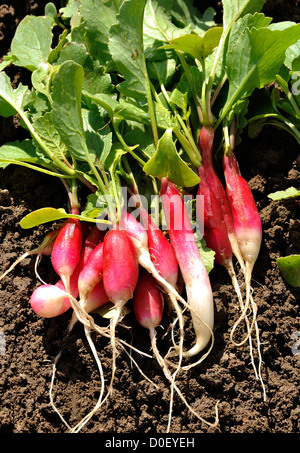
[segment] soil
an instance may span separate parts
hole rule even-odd
[[[210,427],[190,414],[183,403],[175,396],[171,433],[185,434],[202,433],[300,433],[299,389],[300,385],[300,351],[297,347],[300,336],[299,289],[291,287],[282,279],[276,263],[277,257],[300,252],[299,202],[272,202],[267,194],[293,186],[299,186],[299,146],[289,135],[274,128],[265,128],[256,139],[249,139],[245,133],[242,143],[236,150],[242,173],[249,183],[258,206],[263,226],[263,241],[253,276],[253,295],[258,307],[258,323],[263,361],[262,372],[267,398],[264,402],[260,381],[256,379],[249,357],[249,348],[247,343],[239,348],[230,342],[229,334],[238,314],[238,304],[226,272],[217,265],[210,274],[215,304],[215,341],[213,349],[206,359],[196,367],[180,374],[178,384],[191,406],[210,422],[214,421],[216,403],[218,402],[219,422],[217,427]],[[34,314],[29,305],[29,296],[38,283],[34,273],[35,258],[27,257],[0,283],[0,362],[1,366],[0,415],[0,433],[63,433],[68,430],[49,403],[49,389],[52,373],[53,359],[63,346],[54,385],[54,400],[66,421],[73,426],[95,405],[99,394],[100,384],[98,372],[80,324],[76,325],[67,341],[63,343],[64,333],[70,316],[69,312],[54,319],[43,319]],[[144,374],[139,371],[128,355],[120,351],[117,361],[117,369],[114,393],[103,409],[92,418],[82,431],[88,433],[139,433],[154,434],[166,432],[170,397],[169,386],[155,360],[135,353],[132,356]],[[67,201],[60,182],[25,169],[11,166],[0,173],[0,264],[1,274],[21,254],[37,245],[49,229],[49,225],[23,231],[19,224],[22,217],[33,210],[44,206],[67,207]],[[15,1],[9,0],[0,6],[0,37],[1,55],[6,54],[17,24],[27,14],[41,14],[46,1]],[[129,314],[118,329],[119,336],[143,350],[151,353],[148,337]],[[277,20],[299,20],[299,1],[267,1],[264,11]],[[16,119],[0,118],[0,143],[23,138],[24,134]],[[111,352],[108,341],[101,336],[92,334],[106,377],[110,378]],[[43,258],[39,266],[40,276],[48,281],[56,281],[48,258]],[[163,354],[166,350],[166,341],[163,337],[169,327],[166,315],[158,332],[158,344]],[[28,82],[28,74],[16,68],[8,68],[9,74],[14,80]],[[218,2],[204,2],[221,13]],[[94,314],[99,325],[105,325],[106,321]],[[187,330],[187,341],[193,341],[192,330]],[[158,390],[144,375],[158,385]]]

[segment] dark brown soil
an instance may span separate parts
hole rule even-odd
[[[253,295],[258,307],[258,320],[263,361],[262,373],[268,399],[263,401],[262,388],[251,367],[247,344],[239,348],[230,343],[229,334],[238,312],[238,305],[226,272],[217,266],[211,273],[215,304],[215,343],[212,351],[203,363],[179,376],[178,385],[193,408],[209,421],[214,422],[214,406],[218,403],[219,423],[217,428],[211,428],[190,414],[176,395],[171,433],[300,433],[300,389],[300,354],[295,346],[300,335],[299,290],[290,286],[282,279],[276,264],[277,257],[300,252],[299,205],[295,202],[272,202],[268,197],[268,193],[299,185],[299,147],[293,139],[282,131],[265,128],[257,139],[249,140],[246,135],[237,153],[242,173],[249,182],[260,212],[263,228],[263,242],[253,276]],[[70,317],[69,312],[55,319],[42,319],[34,314],[28,303],[31,292],[38,284],[34,271],[34,258],[25,258],[10,275],[0,282],[0,362],[1,366],[0,415],[0,433],[66,433],[65,426],[49,404],[49,392],[53,359],[63,344],[64,332]],[[145,375],[160,386],[158,390],[143,376],[125,353],[121,352],[118,357],[115,391],[103,409],[83,428],[83,432],[143,433],[156,434],[166,432],[170,397],[169,386],[155,360],[133,353],[133,357]],[[19,221],[28,212],[44,206],[66,207],[67,200],[62,185],[52,179],[18,167],[10,167],[0,173],[0,274],[25,251],[39,244],[49,225],[27,231],[20,228]],[[55,380],[54,391],[55,403],[68,423],[73,426],[95,405],[99,394],[100,383],[97,369],[81,327],[78,323],[65,344]],[[6,54],[17,23],[26,13],[40,14],[46,1],[8,1],[0,6],[0,55]],[[136,326],[133,316],[129,315],[118,329],[118,335],[145,352],[150,352],[148,337],[144,330]],[[266,13],[280,20],[299,20],[299,2],[268,1],[265,8]],[[0,118],[0,142],[22,138],[23,133],[16,120]],[[107,340],[92,334],[108,381],[110,377],[111,351]],[[48,257],[43,259],[38,269],[41,277],[49,281],[56,281]],[[158,330],[159,346],[164,353],[167,345],[163,336],[168,326],[166,316],[162,328]],[[15,69],[10,69],[17,79],[28,76]],[[217,2],[207,1],[208,5],[216,6]],[[98,316],[97,323],[107,324]],[[187,332],[188,338],[192,341],[192,333]]]

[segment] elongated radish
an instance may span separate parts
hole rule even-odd
[[[198,174],[200,178],[198,189],[196,202],[198,206],[197,213],[201,213],[202,211],[199,205],[203,203],[203,219],[201,217],[198,221],[203,221],[203,236],[208,247],[215,251],[215,262],[220,265],[227,267],[232,260],[232,247],[228,236],[228,232],[219,200],[209,185],[206,170],[202,165],[198,170]]]
[[[60,229],[59,228],[49,232],[44,238],[40,245],[37,247],[22,254],[0,277],[0,281],[1,280],[7,275],[23,260],[28,257],[33,255],[37,255],[37,260],[39,260],[42,255],[46,256],[50,256],[52,252],[55,239],[58,234]]]
[[[202,160],[202,164],[198,171],[200,179],[205,180],[219,203],[223,214],[223,218],[222,223],[225,223],[229,240],[231,245],[232,251],[236,257],[242,269],[244,268],[244,261],[242,256],[234,229],[232,213],[229,204],[224,187],[216,171],[214,164],[213,157],[214,130],[211,126],[203,126],[200,131],[199,138],[199,144]],[[205,178],[203,174],[203,173],[205,173]]]
[[[245,179],[241,175],[237,161],[233,152],[229,156],[224,153],[223,160],[223,165],[226,184],[226,191],[232,213],[235,233],[237,237],[240,250],[245,262],[245,270],[246,298],[245,307],[241,315],[240,320],[245,317],[251,301],[251,285],[252,271],[260,250],[262,238],[262,225],[254,198],[249,186]]]
[[[223,154],[223,166],[226,184],[226,191],[232,214],[235,233],[237,237],[239,246],[245,262],[246,280],[250,283],[252,271],[260,250],[262,238],[262,227],[260,218],[254,198],[250,188],[248,184],[241,174],[238,163],[233,152],[229,155]]]
[[[176,384],[175,379],[176,373],[172,374],[169,369],[167,362],[161,355],[157,346],[157,341],[156,328],[161,324],[163,313],[163,299],[161,291],[154,277],[146,271],[142,271],[140,275],[139,280],[134,293],[133,300],[133,310],[138,323],[143,327],[148,330],[151,342],[151,345],[154,356],[162,369],[166,378],[170,382],[171,388],[170,408],[169,412],[167,432],[169,432],[171,424],[173,403],[173,391],[175,390],[187,407],[197,418],[211,426],[216,426],[218,422],[218,417],[216,417],[216,421],[212,424],[204,419],[187,403],[186,399]]]
[[[233,152],[229,156],[224,153],[223,160],[223,166],[226,184],[226,191],[232,214],[235,234],[238,240],[239,247],[245,262],[245,268],[246,300],[245,307],[240,319],[241,321],[245,316],[251,300],[251,285],[252,271],[260,250],[262,238],[262,229],[261,222],[255,201],[249,186],[246,180],[241,175],[237,161]]]
[[[156,280],[160,283],[167,292],[173,294],[180,300],[185,303],[184,299],[180,296],[178,292],[158,271],[151,258],[149,249],[148,240],[148,235],[146,230],[140,222],[133,217],[130,213],[123,209],[121,215],[119,226],[119,228],[126,231],[130,236],[135,247],[138,259],[139,264],[150,273],[154,276]]]
[[[51,260],[54,270],[61,278],[67,291],[70,291],[70,278],[77,266],[80,258],[82,243],[82,233],[81,224],[79,219],[69,218],[65,223],[55,239],[51,256]]]
[[[172,245],[159,227],[152,221],[151,217],[144,207],[138,201],[141,221],[147,232],[149,253],[154,266],[163,279],[169,283],[178,292],[177,282],[178,280],[178,263],[173,246]],[[163,284],[162,286],[167,294],[171,304],[175,310],[179,324],[179,334],[180,338],[179,345],[179,358],[178,369],[180,368],[182,355],[181,354],[184,338],[184,321],[182,311],[177,301],[176,295],[168,290]]]
[[[133,309],[135,317],[139,324],[150,331],[151,342],[155,336],[155,330],[160,324],[162,320],[164,303],[162,293],[155,279],[148,272],[142,271],[139,277],[138,283],[134,292],[133,301]]]
[[[85,265],[81,271],[78,278],[78,287],[80,300],[84,302],[86,301],[88,296],[95,286],[98,283],[102,280],[103,274],[103,251],[104,243],[102,242],[95,247],[90,254],[87,261]]]
[[[228,154],[224,153],[223,158],[223,167],[226,185],[226,192],[232,213],[234,229],[238,242],[239,247],[245,263],[244,273],[246,289],[246,298],[243,310],[239,318],[236,322],[231,332],[231,338],[233,338],[234,332],[241,321],[245,319],[251,305],[253,323],[255,327],[258,353],[259,357],[259,368],[258,377],[261,381],[264,393],[264,398],[266,399],[265,387],[261,375],[261,366],[262,360],[260,350],[260,346],[259,331],[256,319],[257,315],[257,306],[252,296],[251,281],[253,268],[259,254],[262,240],[262,224],[252,192],[246,180],[242,177],[237,160],[232,149]]]
[[[231,279],[232,284],[237,295],[242,313],[244,312],[244,303],[239,284],[234,268],[232,258],[232,249],[228,234],[227,224],[224,220],[223,213],[219,201],[215,195],[215,193],[207,182],[206,172],[203,166],[197,171],[200,177],[200,181],[198,191],[197,203],[204,203],[204,232],[203,236],[208,247],[215,251],[215,262],[220,265],[225,267]],[[256,375],[257,373],[252,352],[252,342],[251,335],[253,324],[251,326],[247,315],[245,321],[247,329],[247,334],[244,340],[244,342],[249,339],[251,361]],[[231,335],[232,342],[233,341],[232,337],[234,330],[232,328]],[[202,212],[199,208],[196,212]],[[199,196],[204,197],[201,200]]]
[[[213,333],[214,316],[213,295],[208,273],[202,261],[198,247],[196,243],[186,207],[179,191],[175,185],[166,178],[162,178],[161,183],[161,195],[162,205],[169,233],[170,241],[173,246],[185,284],[187,296],[187,301],[191,311],[196,338],[196,343],[190,350],[182,352],[185,357],[190,357],[196,355],[208,345]],[[178,217],[181,221],[178,223]]]
[[[103,279],[104,287],[109,299],[115,306],[116,311],[111,321],[111,342],[113,353],[112,375],[111,377],[110,392],[112,389],[112,385],[114,378],[116,367],[116,347],[115,332],[116,326],[122,314],[123,307],[132,297],[138,281],[139,273],[139,265],[136,250],[131,239],[125,230],[118,229],[112,229],[105,235],[103,253]]]
[[[230,277],[239,301],[241,310],[241,316],[232,329],[230,335],[232,342],[235,329],[241,320],[244,319],[247,327],[247,333],[242,342],[234,344],[238,346],[249,340],[251,362],[257,378],[261,374],[257,371],[252,350],[252,338],[251,336],[256,316],[256,306],[252,303],[252,320],[251,325],[247,313],[247,309],[244,303],[237,277],[234,268],[232,258],[232,250],[237,258],[243,272],[245,271],[245,264],[234,228],[233,216],[230,207],[225,190],[215,170],[213,162],[213,148],[214,132],[212,128],[208,127],[202,127],[199,138],[199,142],[202,158],[202,165],[198,170],[200,181],[198,195],[202,195],[204,203],[204,237],[208,246],[215,251],[215,262],[225,267]],[[203,201],[197,197],[198,204]],[[201,212],[198,208],[197,212]]]

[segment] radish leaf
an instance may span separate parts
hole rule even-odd
[[[281,257],[277,258],[277,263],[280,271],[283,277],[287,282],[289,284],[292,286],[296,287],[300,287],[300,255],[289,255],[291,256]]]
[[[28,69],[32,71],[38,68],[40,64],[46,63],[51,50],[52,38],[52,28],[54,24],[53,18],[46,16],[39,16],[27,15],[20,23],[16,30],[16,32],[11,44],[11,50],[8,55],[8,56],[12,58],[14,64]]]
[[[272,30],[268,28],[245,28],[244,33],[240,32],[237,40],[234,33],[235,40],[229,41],[226,57],[226,71],[229,82],[229,90],[226,102],[221,112],[217,122],[218,125],[229,112],[235,102],[242,98],[245,95],[249,96],[255,88],[261,88],[274,80],[277,73],[283,64],[285,59],[285,53],[287,49],[300,38],[300,23],[283,30]]]
[[[118,23],[112,26],[110,31],[111,35],[109,41],[109,49],[113,60],[117,66],[119,72],[121,73],[125,80],[118,85],[118,89],[126,96],[132,97],[136,99],[146,99],[147,87],[147,70],[145,60],[143,44],[143,17],[146,0],[140,0],[137,2],[134,0],[125,0],[122,5],[118,17]]]
[[[158,178],[166,177],[171,181],[176,184],[183,187],[191,187],[199,183],[199,176],[188,166],[184,160],[182,160],[177,151],[172,138],[172,129],[167,129],[159,141],[156,152],[148,161],[143,168],[146,174],[154,176]]]
[[[63,63],[53,78],[53,89],[52,93],[53,105],[53,118],[54,124],[62,140],[68,148],[71,154],[78,160],[85,160],[85,152],[86,146],[82,115],[81,114],[81,93],[84,76],[83,67],[71,60]]]

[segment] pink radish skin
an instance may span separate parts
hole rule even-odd
[[[114,303],[118,307],[122,308],[125,303],[130,299],[131,299],[138,280],[139,271],[138,262],[136,251],[130,237],[125,231],[119,229],[115,229],[108,232],[104,238],[103,259],[103,277],[104,287],[110,301]]]
[[[206,127],[202,126],[199,137],[199,145],[202,158],[202,168],[198,169],[199,177],[205,179],[220,205],[223,215],[223,224],[224,222],[227,229],[227,233],[232,249],[232,251],[238,260],[243,269],[244,264],[238,244],[234,229],[232,214],[225,190],[221,181],[215,169],[213,161],[214,128],[210,127]],[[214,207],[214,212],[216,211],[217,207]],[[204,172],[206,176],[202,176]],[[229,248],[228,250],[228,257],[229,255]],[[228,249],[228,246],[224,247]]]
[[[93,250],[99,243],[103,238],[104,234],[95,226],[89,233],[85,239],[80,253],[80,258],[75,270],[72,274],[70,278],[70,291],[72,296],[76,299],[79,295],[78,282],[78,278],[81,271],[87,262],[89,256]],[[69,309],[71,305],[70,300],[66,297],[64,304],[62,313]],[[65,286],[61,278],[56,284],[60,289],[65,290]]]
[[[154,330],[158,327],[161,322],[163,314],[163,299],[161,291],[158,287],[154,278],[148,272],[143,272],[140,276],[133,298],[133,308],[136,320],[143,327],[150,331],[150,336],[155,335]]]
[[[102,242],[93,249],[89,255],[87,262],[81,271],[78,278],[78,287],[80,299],[86,300],[89,294],[93,289],[97,283],[101,281],[103,274],[103,251],[104,243]]]
[[[93,289],[89,294],[87,298],[86,306],[86,310],[88,313],[93,311],[105,305],[109,302],[109,298],[105,290],[104,286],[103,279],[95,285]]]
[[[260,250],[262,238],[262,225],[254,198],[249,186],[245,179],[241,176],[238,164],[233,152],[231,152],[231,156],[223,155],[223,166],[226,184],[226,191],[233,218],[234,230],[237,237],[239,246],[245,262],[247,269],[246,273],[252,272],[253,267],[258,256]]]
[[[70,294],[76,299],[78,296],[78,289],[77,280],[71,278],[70,281]],[[57,314],[60,315],[67,311],[71,306],[70,298],[66,297],[65,297],[60,313]],[[54,285],[62,291],[66,292],[66,290],[62,280],[61,279]]]
[[[196,203],[198,204],[202,203],[202,195],[204,206],[203,212],[204,216],[203,220],[204,231],[203,236],[208,247],[215,251],[215,262],[226,267],[232,262],[232,251],[231,244],[229,239],[227,227],[224,221],[223,213],[218,200],[214,192],[209,185],[206,176],[206,171],[204,167],[200,167],[198,173],[200,180],[198,190]],[[201,212],[200,207],[198,207],[197,212]]]
[[[165,291],[172,294],[184,303],[186,303],[179,294],[177,290],[159,273],[151,258],[149,250],[148,239],[148,235],[146,230],[140,222],[135,219],[132,215],[125,210],[122,210],[119,226],[120,229],[127,231],[130,236],[135,247],[138,259],[139,264],[146,270],[153,275],[154,278],[161,284]]]
[[[178,264],[173,247],[160,228],[155,225],[148,213],[143,207],[140,207],[140,214],[142,223],[147,232],[148,242],[148,247],[151,259],[160,275],[171,285],[175,288],[178,280]]]
[[[91,291],[87,297],[87,299],[85,302],[85,309],[86,313],[90,313],[105,305],[109,303],[109,299],[104,288],[103,279],[97,283]],[[73,315],[71,319],[68,328],[69,333],[73,328],[75,324],[77,321],[77,317],[75,313],[73,313]]]
[[[42,317],[46,318],[50,318],[55,317],[63,313],[63,309],[65,304],[66,292],[57,286],[49,284],[47,285],[42,285],[35,289],[31,296],[30,301],[31,307],[35,313]]]
[[[180,269],[185,283],[187,295],[187,300],[190,307],[196,338],[196,343],[190,350],[182,352],[184,357],[190,357],[196,355],[207,346],[211,338],[214,321],[214,317],[213,296],[209,278],[207,271],[203,263],[196,243],[186,207],[178,190],[175,185],[166,178],[162,178],[161,183],[161,194],[162,204],[168,228],[170,240],[173,246]],[[177,216],[181,216],[182,222],[181,228],[178,228],[175,220]]]
[[[115,305],[115,313],[110,323],[111,339],[111,345],[113,350],[111,384],[110,382],[109,394],[112,390],[116,366],[116,343],[115,332],[117,324],[122,314],[123,307],[132,297],[138,281],[139,275],[139,265],[136,250],[129,236],[126,231],[119,229],[114,229],[107,232],[104,239],[103,260],[103,281],[105,291],[109,299]]]
[[[56,273],[60,276],[63,281],[65,288],[69,291],[70,283],[70,278],[76,268],[80,258],[82,243],[82,230],[80,221],[77,219],[69,218],[60,231],[54,242],[53,249],[51,256],[51,262]]]

